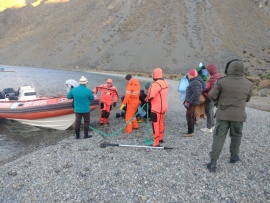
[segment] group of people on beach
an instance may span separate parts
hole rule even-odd
[[[252,94],[253,86],[252,82],[244,77],[244,62],[238,59],[235,59],[228,62],[225,69],[225,76],[223,77],[219,74],[215,64],[209,64],[205,67],[202,65],[189,71],[186,77],[188,80],[188,84],[185,90],[185,96],[181,98],[186,109],[186,117],[188,125],[188,130],[184,133],[183,137],[190,137],[194,135],[194,125],[199,113],[196,114],[196,108],[201,105],[204,105],[207,120],[206,124],[206,128],[202,128],[201,131],[213,133],[213,138],[212,147],[210,154],[211,161],[207,165],[208,170],[211,172],[216,172],[216,163],[219,157],[225,142],[228,131],[231,139],[230,148],[230,152],[231,154],[229,162],[234,163],[240,161],[239,155],[239,151],[242,135],[243,123],[246,119],[246,115],[245,108],[246,104],[250,99]],[[202,69],[206,69],[210,77],[204,78],[207,75],[203,73]],[[181,93],[182,89],[180,80],[179,90]],[[218,107],[214,115],[214,107]],[[184,83],[182,79],[182,87]]]
[[[207,165],[209,172],[216,172],[216,163],[222,150],[228,131],[231,138],[230,151],[230,163],[234,163],[239,161],[239,151],[242,135],[243,123],[246,119],[245,107],[251,96],[253,87],[252,82],[244,77],[244,62],[238,59],[227,62],[225,70],[225,76],[222,78],[215,64],[209,64],[205,66],[201,63],[198,67],[190,70],[187,75],[181,78],[178,91],[181,93],[181,99],[186,110],[187,130],[182,137],[190,137],[194,136],[194,126],[201,113],[206,117],[206,128],[202,128],[201,131],[206,132],[213,133],[213,140],[210,155],[211,161]],[[152,124],[153,134],[153,147],[160,147],[160,144],[164,142],[164,125],[165,115],[168,109],[167,94],[168,96],[169,86],[163,75],[161,67],[153,69],[153,82],[145,84],[145,90],[141,90],[139,80],[133,77],[129,74],[126,75],[126,91],[120,106],[120,110],[125,110],[125,117],[126,125],[124,133],[132,133],[132,129],[138,129],[139,127],[137,119],[135,115],[139,107],[149,104],[149,117]],[[71,88],[67,95],[68,99],[74,99],[74,111],[76,116],[75,123],[75,138],[79,140],[80,134],[80,128],[82,117],[84,120],[84,138],[92,137],[88,133],[90,122],[90,102],[94,100],[94,93],[100,92],[100,125],[104,125],[109,124],[109,117],[112,106],[116,107],[119,96],[118,91],[111,79],[107,79],[106,84],[95,87],[92,91],[85,86],[88,82],[86,78],[82,76],[79,81],[79,87]],[[215,105],[217,109],[215,114],[214,111]]]

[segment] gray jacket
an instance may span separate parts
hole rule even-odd
[[[222,78],[218,79],[216,83],[209,93],[209,98],[214,101],[217,107],[216,119],[221,120],[244,122],[246,119],[246,115],[245,108],[246,104],[250,99],[252,92],[253,87],[252,82],[244,77],[244,66],[243,62],[239,60],[236,60],[228,63],[225,72],[226,76]]]

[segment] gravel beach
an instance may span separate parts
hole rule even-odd
[[[100,148],[99,144],[105,142],[132,145],[145,145],[144,141],[147,136],[147,126],[145,122],[139,124],[141,128],[128,136],[121,132],[114,136],[105,136],[91,130],[92,138],[75,140],[73,136],[69,136],[56,144],[40,149],[1,166],[0,171],[0,202],[111,202],[122,203],[159,202],[220,202],[224,203],[239,202],[270,202],[270,141],[269,137],[270,127],[270,112],[246,108],[248,116],[247,121],[244,125],[243,136],[240,151],[241,162],[234,164],[229,164],[229,146],[230,140],[228,136],[219,160],[216,173],[209,173],[205,166],[209,161],[209,153],[212,142],[212,134],[200,132],[200,128],[205,127],[206,121],[201,119],[196,126],[195,136],[190,138],[183,137],[181,132],[185,132],[187,128],[185,117],[185,109],[179,99],[178,89],[178,81],[167,80],[171,86],[168,98],[169,104],[169,109],[166,115],[165,126],[164,147],[172,147],[172,150],[122,147],[112,147]],[[115,119],[115,113],[120,111],[115,107],[110,118],[110,125],[99,126],[97,120],[91,121],[91,126],[107,134],[112,134],[124,125],[124,118]],[[73,131],[62,131],[68,135],[73,135]]]

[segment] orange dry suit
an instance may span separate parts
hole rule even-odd
[[[157,68],[153,70],[153,78],[154,82],[151,85],[148,91],[148,94],[146,98],[146,102],[151,102],[151,118],[152,122],[153,134],[154,141],[153,146],[158,146],[162,141],[163,143],[164,128],[164,124],[165,114],[168,108],[167,98],[169,86],[167,82],[167,81],[162,78],[162,70],[159,68]]]
[[[100,107],[101,112],[100,119],[100,124],[107,124],[108,122],[108,120],[112,106],[112,105],[114,102],[116,106],[116,103],[119,97],[117,88],[112,84],[112,80],[108,78],[107,83],[107,84],[103,84],[93,89],[93,93],[98,93],[96,92],[100,91],[100,102],[101,100]],[[109,82],[111,84],[108,84]]]
[[[122,103],[124,105],[126,105],[126,112],[125,119],[127,124],[125,130],[126,133],[132,133],[132,128],[137,129],[139,128],[135,114],[137,110],[140,103],[139,97],[140,95],[140,84],[138,80],[139,79],[132,78],[127,82],[126,87],[126,91],[124,99]],[[132,121],[129,120],[133,119],[132,120]],[[130,121],[129,123],[127,122]]]

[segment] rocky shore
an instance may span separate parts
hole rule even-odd
[[[146,122],[140,123],[140,129],[128,135],[121,132],[116,135],[112,135],[125,124],[122,118],[115,119],[114,114],[119,110],[115,108],[111,115],[110,125],[99,126],[97,120],[92,120],[92,127],[96,128],[96,132],[91,130],[92,138],[75,140],[72,131],[65,131],[67,138],[55,144],[30,153],[0,167],[0,202],[137,202],[225,202],[270,202],[270,142],[269,138],[270,126],[270,112],[247,108],[248,119],[244,126],[242,143],[240,152],[241,162],[234,164],[229,164],[229,137],[227,139],[218,163],[217,173],[213,174],[208,172],[206,165],[209,160],[209,153],[212,141],[212,134],[200,132],[200,128],[205,127],[206,121],[201,119],[196,127],[195,136],[190,138],[183,138],[181,132],[186,131],[185,109],[182,104],[177,93],[178,81],[169,80],[170,90],[168,99],[169,103],[169,110],[166,116],[165,127],[165,143],[161,146],[174,148],[170,150],[126,147],[112,147],[100,148],[100,144],[104,142],[131,145],[144,145],[150,129]],[[98,130],[106,134],[99,134]]]

